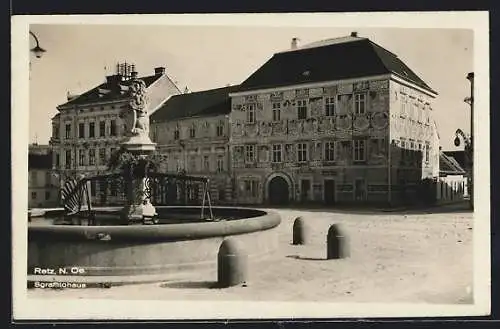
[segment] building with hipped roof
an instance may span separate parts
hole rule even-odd
[[[290,50],[275,53],[272,57],[230,93],[232,108],[229,118],[231,125],[230,147],[232,176],[235,181],[235,196],[238,202],[247,203],[323,202],[328,204],[345,203],[382,203],[397,204],[417,201],[417,185],[426,178],[439,176],[439,141],[433,117],[433,103],[437,93],[400,59],[394,54],[366,38],[360,38],[353,32],[350,36],[323,41],[300,47],[294,39]]]
[[[179,172],[184,171],[191,175],[198,175],[210,177],[211,194],[214,202],[221,203],[234,201],[232,193],[231,166],[229,152],[229,115],[231,111],[231,101],[228,94],[238,88],[234,86],[195,92],[186,92],[182,94],[173,96],[150,117],[151,133],[151,140],[157,144],[157,149],[163,156],[163,163],[160,169],[165,172]],[[202,192],[201,189],[193,192],[192,197],[199,197]]]

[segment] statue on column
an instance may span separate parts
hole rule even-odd
[[[133,79],[129,88],[128,95],[130,97],[129,106],[122,110],[120,117],[125,121],[125,132],[128,137],[141,135],[147,136],[149,132],[149,119],[147,115],[147,110],[146,105],[147,101],[146,96],[146,86],[143,80],[137,79]]]

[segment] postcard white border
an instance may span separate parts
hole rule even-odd
[[[490,314],[490,184],[489,163],[489,19],[488,12],[469,12],[342,13],[286,14],[220,14],[180,15],[70,15],[48,16],[13,16],[12,22],[12,166],[13,216],[12,220],[13,280],[13,314],[15,319],[184,319],[201,319],[332,318],[355,317],[406,317],[485,315]],[[26,118],[29,114],[29,75],[28,28],[30,24],[76,24],[91,24],[217,26],[296,27],[451,28],[474,30],[475,109],[474,127],[475,131],[475,185],[487,188],[475,188],[474,255],[474,305],[395,304],[284,302],[217,302],[90,300],[27,299],[26,277],[27,257],[27,225],[26,221],[27,197],[27,158],[29,122]]]

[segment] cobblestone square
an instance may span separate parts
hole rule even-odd
[[[279,228],[279,248],[277,252],[262,259],[249,261],[248,280],[246,286],[237,286],[225,289],[210,289],[211,284],[217,280],[217,272],[211,270],[195,273],[179,273],[174,280],[156,283],[116,286],[109,288],[67,289],[60,290],[42,289],[29,289],[29,296],[37,298],[64,298],[85,299],[89,298],[131,300],[171,300],[308,301],[394,303],[399,302],[449,304],[473,303],[472,295],[473,261],[473,227],[472,212],[458,210],[459,206],[450,206],[434,213],[426,212],[379,213],[361,212],[354,213],[318,209],[314,211],[282,209],[277,210],[283,219]],[[339,224],[348,238],[351,257],[339,260],[326,260],[326,237],[329,226],[334,223]],[[294,219],[301,216],[305,219],[309,243],[302,245],[292,245],[292,228]]]

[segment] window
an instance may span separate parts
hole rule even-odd
[[[53,126],[53,137],[57,139],[59,138],[59,127],[57,126]]]
[[[118,193],[117,192],[118,188],[117,190],[117,185],[115,183],[111,183],[109,186],[110,194],[112,196],[117,196]]]
[[[49,200],[50,198],[50,191],[46,191],[45,194],[45,200]]]
[[[79,153],[79,166],[85,166],[85,151],[87,150],[83,149],[80,149],[78,155]]]
[[[335,142],[331,141],[333,142],[327,142],[325,143],[324,152],[324,157],[325,161],[335,161]]]
[[[37,196],[37,193],[36,192],[32,192],[31,194],[31,198],[34,200],[36,200]]]
[[[110,151],[110,157],[116,152],[116,148],[111,148]]]
[[[272,106],[272,120],[275,121],[280,121],[281,119],[281,104],[279,103],[273,103]]]
[[[335,114],[335,98],[333,97],[327,97],[325,100],[325,116],[334,116]]]
[[[101,137],[105,137],[105,129],[106,125],[105,121],[101,121],[99,124],[99,136]]]
[[[401,160],[404,161],[406,160],[406,155],[407,151],[406,149],[407,145],[406,144],[406,140],[402,138],[401,139]]]
[[[188,162],[189,170],[189,171],[194,172],[196,172],[196,157],[194,156],[190,156],[189,159],[189,164]]]
[[[406,117],[407,107],[407,101],[406,96],[402,95],[401,96],[401,111],[400,116],[402,117]]]
[[[225,189],[222,187],[218,189],[218,200],[220,201],[224,201],[225,199]]]
[[[84,123],[79,123],[78,128],[78,129],[79,138],[85,138],[85,128],[84,130],[85,126]]]
[[[31,174],[31,182],[35,187],[37,184],[37,178],[38,176],[36,171],[32,171]]]
[[[177,157],[175,161],[176,163],[176,171],[179,172],[181,171],[182,167],[182,163],[180,159],[178,158]]]
[[[246,119],[247,123],[255,123],[256,120],[255,115],[255,106],[254,104],[250,104],[247,106],[246,113]]]
[[[90,122],[89,125],[89,138],[94,138],[95,136],[95,122]]]
[[[277,163],[283,162],[282,161],[282,145],[280,144],[274,144],[276,145],[272,145],[272,162]]]
[[[99,164],[101,165],[105,165],[106,163],[106,149],[104,148],[100,148],[99,151]]]
[[[246,162],[254,162],[255,160],[255,158],[254,145],[246,145],[245,148],[245,158]]]
[[[428,163],[430,158],[430,146],[431,145],[427,144],[425,146],[425,162]]]
[[[96,181],[94,180],[92,180],[90,184],[91,185],[90,187],[91,191],[89,192],[91,192],[91,196],[95,197],[96,195]]]
[[[305,100],[298,100],[297,102],[298,120],[307,119],[307,101]]]
[[[95,166],[95,149],[89,149],[89,165],[93,166],[94,164]]]
[[[117,136],[117,129],[116,120],[111,120],[110,123],[110,136]]]
[[[221,155],[220,154],[217,158],[217,172],[219,172],[219,173],[224,171],[224,157]]]
[[[415,110],[416,104],[412,102],[411,101],[409,109],[410,111],[409,116],[411,120],[415,120],[416,119],[416,115]]]
[[[203,158],[203,165],[204,171],[210,171],[210,167],[209,156],[207,155],[206,154]]]
[[[359,162],[367,160],[365,159],[366,145],[366,141],[364,140],[354,140],[353,143],[353,159],[355,162]]]
[[[245,180],[244,183],[244,188],[245,196],[250,197],[257,197],[258,195],[258,182],[255,180]]]
[[[364,114],[366,111],[366,94],[362,93],[364,94],[356,94],[355,97],[355,106],[354,110],[355,114]]]
[[[417,120],[419,123],[424,122],[422,121],[423,113],[424,109],[422,107],[418,106],[417,109],[418,113]]]
[[[59,153],[56,153],[55,156],[55,163],[56,167],[59,167],[60,163],[60,157]]]
[[[196,130],[194,125],[193,124],[190,128],[190,138],[195,138],[196,134]]]
[[[221,121],[220,121],[217,126],[216,129],[216,133],[218,137],[220,137],[224,135],[224,123]]]
[[[66,169],[70,169],[71,167],[71,150],[66,150],[65,159],[65,167]]]
[[[71,137],[71,124],[66,124],[65,127],[65,135],[66,139],[72,138]]]
[[[176,127],[174,131],[174,139],[177,140],[180,138],[180,134],[179,127]]]
[[[304,162],[308,161],[307,152],[307,144],[305,143],[301,143],[297,144],[297,151],[298,161],[300,162]]]

